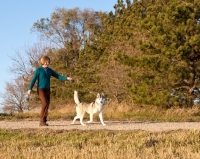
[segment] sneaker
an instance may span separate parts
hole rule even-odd
[[[39,123],[39,126],[48,126],[48,124],[44,122],[45,123]]]

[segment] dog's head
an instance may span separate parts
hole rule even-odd
[[[106,103],[106,99],[104,94],[103,93],[99,94],[99,92],[97,95],[96,102],[100,104],[105,105]]]

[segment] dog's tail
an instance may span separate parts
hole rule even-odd
[[[80,102],[78,97],[78,93],[75,89],[74,94],[74,100],[76,104],[80,104]]]

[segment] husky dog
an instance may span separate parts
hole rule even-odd
[[[105,102],[105,97],[103,93],[101,94],[98,93],[96,98],[95,102],[89,103],[84,103],[80,102],[78,96],[78,92],[76,91],[74,91],[74,100],[76,104],[76,111],[77,115],[74,118],[73,122],[70,124],[75,124],[73,123],[77,120],[75,119],[80,119],[80,121],[81,125],[85,126],[87,125],[83,123],[83,118],[85,114],[86,111],[89,115],[90,113],[90,120],[87,122],[89,123],[93,122],[93,116],[95,113],[99,113],[100,122],[105,126],[106,125],[103,120],[103,115],[102,115],[104,108],[104,107],[106,100]]]

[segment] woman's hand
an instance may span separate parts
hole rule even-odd
[[[67,80],[72,81],[74,81],[74,79],[70,77],[67,77]]]
[[[31,94],[31,90],[27,90],[29,91],[27,92],[29,97]]]
[[[69,81],[70,81],[74,80],[70,77],[67,77],[68,82]]]

